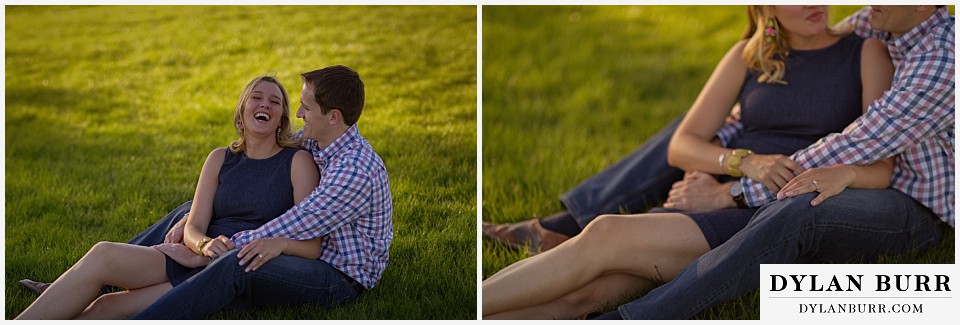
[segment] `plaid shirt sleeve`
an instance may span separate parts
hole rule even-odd
[[[236,233],[232,238],[236,246],[243,246],[259,238],[282,237],[300,240],[311,239],[326,235],[347,223],[355,221],[361,216],[363,208],[370,199],[370,181],[364,172],[354,164],[340,164],[326,167],[318,188],[299,203],[282,215],[256,229]]]
[[[851,28],[849,29],[857,35],[864,38],[874,38],[883,39],[887,33],[872,29],[868,21],[871,9],[869,6],[861,9],[855,13],[847,17],[837,25],[841,29]]]
[[[738,135],[743,128],[743,124],[739,121],[732,123],[725,123],[721,128],[715,135],[720,139],[722,147],[727,147],[734,137]]]
[[[831,134],[810,146],[792,155],[793,159],[807,168],[844,164],[867,164],[899,154],[922,139],[926,139],[954,126],[954,56],[952,49],[938,48],[913,50],[920,53],[907,55],[897,67],[893,86],[869,107],[866,113],[851,124],[841,133]],[[758,207],[773,200],[775,195],[760,183],[748,178],[741,178],[747,204],[752,207]]]

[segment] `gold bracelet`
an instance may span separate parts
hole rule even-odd
[[[203,245],[213,240],[209,237],[205,237],[197,242],[197,254],[202,256],[206,256],[202,251],[201,249]]]
[[[743,175],[739,168],[742,162],[742,159],[752,154],[752,151],[745,149],[734,149],[731,154],[731,155],[727,160],[727,174],[734,177],[742,177]]]

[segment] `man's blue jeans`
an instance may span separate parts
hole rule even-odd
[[[133,319],[201,319],[216,312],[226,306],[237,307],[235,300],[243,301],[248,306],[258,307],[269,306],[289,306],[307,304],[315,306],[329,306],[355,300],[359,293],[354,289],[355,281],[323,261],[283,255],[274,258],[255,271],[245,272],[237,257],[239,249],[235,249],[217,258],[201,272],[169,291],[145,310],[134,316]]]
[[[586,180],[570,191],[561,195],[560,199],[564,206],[568,209],[579,224],[583,228],[596,217],[603,214],[618,214],[622,212],[639,213],[656,204],[665,201],[673,184],[683,178],[684,172],[667,164],[667,150],[671,139],[683,117],[681,116],[645,142],[641,147],[600,173]]]
[[[127,242],[130,244],[145,246],[151,246],[163,243],[164,240],[167,233],[172,226],[178,222],[189,212],[192,205],[192,201],[186,201],[165,216],[129,241]]]
[[[726,242],[697,259],[685,268],[676,278],[639,299],[619,307],[618,311],[624,319],[688,319],[705,309],[721,302],[734,299],[759,287],[760,264],[786,264],[798,261],[852,262],[871,261],[881,255],[899,255],[922,251],[939,241],[942,230],[936,217],[931,211],[908,196],[896,190],[860,190],[848,189],[826,200],[817,207],[810,206],[809,202],[816,196],[812,193],[768,204],[756,213],[746,227]]]

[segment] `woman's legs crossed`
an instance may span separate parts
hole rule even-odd
[[[607,215],[599,217],[586,228],[582,234],[549,251],[506,268],[483,282],[483,315],[489,315],[536,306],[553,301],[582,288],[603,275],[611,273],[626,273],[643,279],[669,281],[691,261],[709,250],[709,246],[699,228],[693,220],[683,214],[665,213],[666,214]]]
[[[165,293],[173,288],[169,282],[159,284],[139,289],[111,293],[103,295],[98,298],[89,306],[83,312],[77,319],[127,319],[145,309]]]
[[[613,306],[632,296],[641,290],[652,288],[654,282],[625,273],[614,273],[601,276],[583,287],[558,299],[536,306],[506,311],[501,313],[484,316],[484,319],[572,319],[590,312],[596,311],[607,306]]]
[[[63,274],[22,313],[17,317],[23,319],[67,319],[77,317],[96,299],[102,285],[115,285],[130,289],[138,289],[166,282],[165,261],[164,255],[153,248],[120,243],[100,242],[93,247],[72,267]]]

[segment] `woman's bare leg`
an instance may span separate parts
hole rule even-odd
[[[155,249],[148,247],[127,244],[99,242],[72,267],[63,274],[26,309],[16,319],[72,319],[81,314],[96,298],[102,285],[113,285],[131,289],[137,289],[167,282],[164,255]]]
[[[644,279],[669,281],[693,260],[708,251],[709,247],[701,231],[693,220],[683,214],[667,213],[665,214],[607,215],[599,217],[588,225],[581,234],[551,250],[533,257],[514,267],[508,267],[482,282],[482,314],[487,315],[540,305],[555,300],[579,289],[606,273],[627,273]]]
[[[590,312],[597,311],[601,308],[619,303],[623,299],[631,296],[644,289],[650,289],[654,286],[654,282],[624,273],[616,273],[601,276],[578,290],[563,297],[540,305],[507,311],[501,313],[483,316],[484,319],[573,319]]]
[[[128,319],[148,307],[173,287],[168,281],[163,283],[139,289],[112,293],[103,295],[96,299],[77,319]]]

